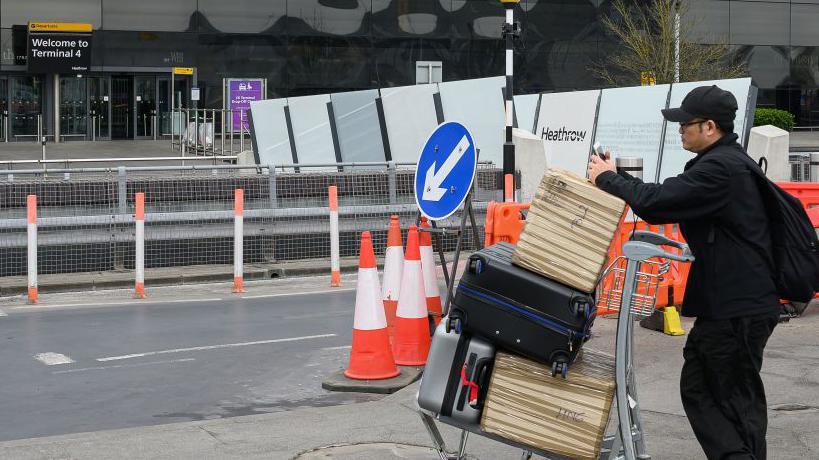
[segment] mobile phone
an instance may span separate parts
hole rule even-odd
[[[593,144],[593,150],[601,159],[606,160],[606,156],[604,150],[598,141]]]

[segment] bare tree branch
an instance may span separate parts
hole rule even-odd
[[[609,85],[620,86],[631,86],[639,83],[641,72],[648,71],[654,72],[657,84],[672,83],[675,75],[675,15],[680,14],[679,37],[680,81],[694,81],[711,79],[734,78],[748,75],[747,64],[738,61],[727,44],[716,39],[710,44],[701,44],[694,41],[710,40],[695,33],[701,20],[691,13],[687,4],[681,0],[657,0],[637,1],[613,0],[611,14],[600,19],[604,29],[620,46],[589,70]]]

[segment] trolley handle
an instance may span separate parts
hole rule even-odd
[[[630,236],[629,240],[636,241],[640,241],[656,245],[665,245],[674,247],[679,249],[683,249],[684,244],[668,238],[663,235],[657,233],[646,231],[634,231]]]
[[[645,241],[628,241],[623,246],[623,252],[626,258],[630,260],[642,261],[652,258],[662,258],[686,263],[694,261],[694,256],[686,245],[682,245],[682,254],[678,254],[665,251],[659,246]]]

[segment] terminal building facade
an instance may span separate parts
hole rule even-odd
[[[223,108],[225,79],[265,79],[266,97],[277,98],[415,84],[418,62],[440,62],[444,81],[504,75],[505,55],[500,33],[505,13],[497,0],[0,0],[0,109],[3,116],[0,138],[11,141],[35,141],[39,132],[59,140],[96,139],[138,139],[169,134],[173,107]],[[738,1],[686,0],[690,9],[702,18],[698,27],[747,61],[750,74],[759,90],[758,106],[784,108],[797,116],[797,126],[819,126],[819,0]],[[589,69],[607,55],[617,43],[605,33],[600,18],[611,10],[610,0],[521,0],[516,16],[524,30],[516,55],[515,92],[519,94],[598,88],[604,86]],[[61,52],[38,52],[32,60],[30,23],[50,24],[69,23],[88,24],[88,31],[69,30],[56,36],[87,43],[77,64],[52,68],[39,62],[41,57],[62,56]]]

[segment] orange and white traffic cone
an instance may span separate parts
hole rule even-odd
[[[426,231],[421,231],[419,236],[420,242],[420,256],[423,274],[424,286],[427,308],[428,312],[432,317],[436,326],[440,323],[442,311],[442,306],[440,296],[433,251],[431,234]],[[421,227],[426,229],[430,227],[426,218],[421,216]]]
[[[417,227],[413,225],[409,230],[407,240],[407,246],[401,283],[401,292],[396,313],[396,322],[392,345],[396,364],[410,366],[425,365],[431,342],[430,336],[428,318],[420,256],[419,241]]]
[[[361,380],[376,380],[392,378],[400,374],[393,358],[388,335],[387,325],[380,293],[380,288],[377,269],[370,232],[364,231],[361,236],[360,253],[351,351],[349,364],[344,374],[347,378]]]
[[[398,215],[391,215],[387,236],[387,246],[385,255],[384,272],[384,280],[382,296],[390,337],[394,337],[395,317],[399,298],[404,260],[402,240]]]

